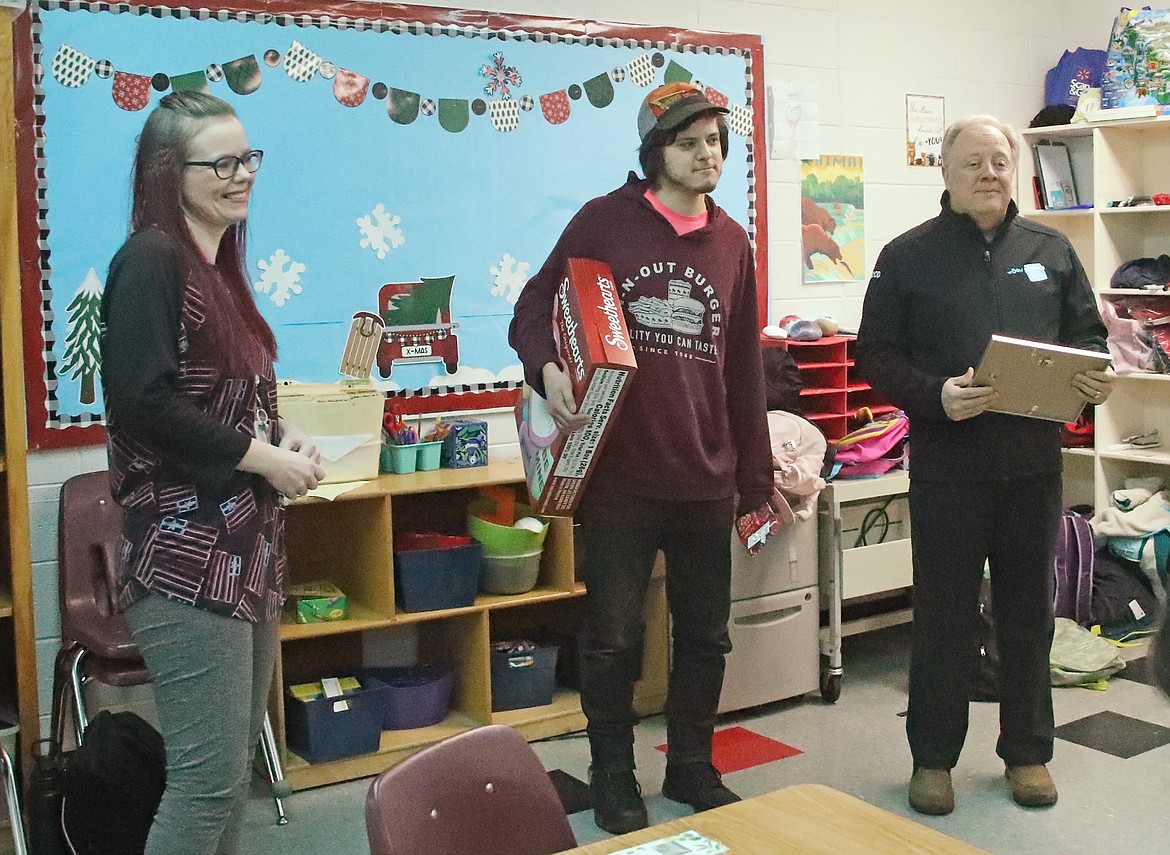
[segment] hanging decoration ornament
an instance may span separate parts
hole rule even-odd
[[[497,95],[505,99],[511,98],[511,87],[519,87],[522,83],[522,78],[515,67],[507,66],[502,52],[495,52],[492,56],[492,63],[482,65],[479,73],[490,80],[484,88],[484,93],[490,96]]]
[[[235,93],[241,95],[250,95],[260,88],[262,81],[262,72],[254,54],[223,63],[223,73],[229,87]]]
[[[515,99],[506,98],[489,102],[490,116],[491,123],[498,131],[507,133],[514,131],[518,128],[520,116],[519,104]]]
[[[94,71],[99,78],[106,79],[110,78],[113,73],[113,64],[108,60],[101,60],[96,63]]]
[[[522,95],[519,100],[520,109],[526,112],[531,111],[534,107],[535,103],[533,98],[528,95]]]
[[[711,87],[707,86],[705,89],[705,96],[709,102],[717,106],[727,108],[729,103],[729,97]]]
[[[459,133],[467,127],[469,120],[469,105],[466,99],[440,99],[438,101],[438,116],[441,127],[452,133]]]
[[[289,77],[299,82],[308,82],[313,76],[321,64],[321,57],[294,40],[284,59],[285,70]]]
[[[564,123],[570,116],[570,104],[565,90],[540,95],[541,110],[546,120],[553,125]]]
[[[264,52],[264,60],[266,65],[275,68],[281,63],[281,56],[280,52],[274,49],[270,49]]]
[[[141,110],[149,103],[151,86],[151,78],[145,76],[116,71],[114,75],[112,90],[112,96],[116,105],[122,109],[131,112]]]
[[[740,104],[735,104],[730,107],[730,112],[728,116],[728,125],[731,130],[739,135],[747,137],[751,135],[753,130],[753,112],[750,108]]]
[[[625,80],[627,72],[625,67],[621,66],[616,66],[610,73],[614,83],[621,83]]]
[[[165,92],[170,86],[170,80],[169,76],[160,72],[155,74],[151,78],[151,85],[154,90],[161,92]]]
[[[357,107],[365,100],[370,84],[369,78],[363,76],[344,68],[337,68],[333,88],[335,97],[339,103],[349,107]]]
[[[627,65],[626,68],[632,80],[640,87],[647,87],[653,82],[655,71],[649,54],[643,54],[631,60]]]
[[[435,115],[437,111],[437,106],[434,99],[427,98],[422,100],[420,104],[420,111],[422,115],[430,117]]]
[[[89,77],[96,64],[95,60],[63,43],[55,54],[51,68],[52,76],[61,84],[69,88],[77,88],[83,85]]]
[[[418,93],[390,87],[387,96],[387,111],[390,118],[398,124],[407,125],[413,122],[417,118],[420,107],[420,97]],[[433,115],[433,106],[429,115]]]
[[[224,79],[224,74],[223,67],[216,63],[211,63],[205,70],[205,74],[208,80],[213,83],[217,83]]]
[[[605,108],[612,103],[614,96],[614,89],[608,73],[602,73],[588,80],[583,84],[586,95],[590,103],[596,108]]]
[[[337,73],[337,68],[333,62],[323,61],[319,67],[318,72],[323,79],[329,80],[334,78]]]
[[[691,82],[693,76],[691,72],[671,59],[664,72],[663,83],[672,83],[676,82],[687,83]]]
[[[171,76],[170,80],[172,91],[176,92],[183,91],[196,91],[205,93],[209,91],[206,75],[204,71],[200,70],[176,76]]]

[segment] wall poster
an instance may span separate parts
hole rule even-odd
[[[261,310],[277,334],[279,377],[318,382],[336,381],[350,337],[370,336],[374,382],[411,413],[512,404],[522,375],[505,337],[513,305],[569,219],[585,201],[618,187],[637,164],[636,112],[649,87],[673,80],[694,81],[729,109],[730,150],[715,198],[754,240],[762,317],[767,298],[766,168],[764,150],[762,43],[760,37],[391,4],[243,0],[196,9],[72,0],[39,0],[15,22],[16,106],[29,441],[32,449],[103,441],[96,312],[110,259],[127,234],[132,149],[148,112],[167,91],[204,88],[235,106],[254,146],[265,153],[250,207],[248,261]]]
[[[916,166],[937,167],[941,166],[941,147],[945,126],[945,98],[938,96],[906,94],[906,137],[907,165]]]
[[[865,275],[864,212],[864,177],[862,156],[822,155],[818,160],[801,160],[801,205],[803,272],[803,283],[832,281],[862,282]]]

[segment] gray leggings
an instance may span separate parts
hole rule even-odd
[[[214,614],[155,594],[147,594],[127,610],[127,618],[153,680],[152,686],[167,757],[167,785],[146,845],[145,855],[237,855],[253,759],[265,711],[277,652],[279,621],[255,623]]]

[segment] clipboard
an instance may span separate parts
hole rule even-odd
[[[998,400],[990,411],[1061,422],[1070,422],[1076,419],[1086,402],[1072,385],[1073,375],[1090,370],[1103,370],[1110,365],[1110,354],[993,334],[974,375],[973,386],[992,386],[998,393]]]

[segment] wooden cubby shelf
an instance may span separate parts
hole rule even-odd
[[[316,624],[281,624],[281,652],[271,706],[290,786],[301,789],[373,775],[425,747],[471,728],[492,723],[510,724],[533,740],[584,728],[585,721],[577,691],[557,686],[551,705],[492,713],[490,666],[492,640],[552,634],[569,638],[579,617],[584,585],[576,578],[571,519],[551,519],[536,588],[524,594],[477,596],[473,604],[462,608],[407,612],[396,603],[393,552],[394,534],[408,531],[465,532],[468,508],[482,486],[511,487],[522,504],[526,498],[523,468],[519,459],[494,460],[485,467],[381,476],[334,500],[302,499],[289,506],[286,526],[290,582],[333,581],[346,593],[351,613],[347,620]],[[414,652],[415,662],[444,662],[455,667],[456,677],[448,716],[439,724],[411,730],[383,731],[377,753],[312,765],[285,746],[284,686],[352,672],[357,667],[389,664],[368,651],[387,647]],[[642,680],[637,684],[635,705],[643,715],[660,711],[665,701],[667,631],[664,583],[656,577],[647,600],[647,631]]]

